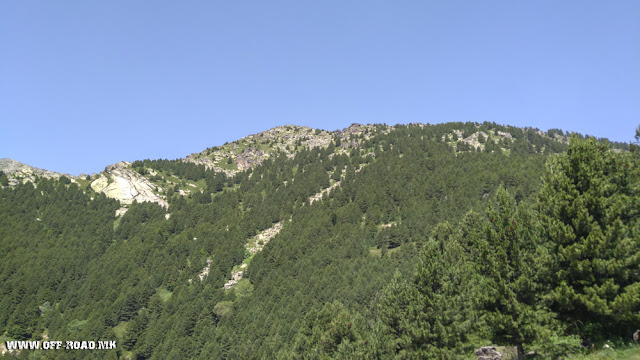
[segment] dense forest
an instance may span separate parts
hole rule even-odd
[[[254,166],[231,175],[183,160],[139,160],[130,167],[160,185],[168,177],[201,183],[200,191],[181,193],[178,185],[163,187],[169,208],[150,203],[133,203],[123,216],[116,216],[120,203],[63,177],[58,180],[43,178],[8,187],[5,174],[0,176],[0,338],[4,340],[117,340],[118,349],[89,351],[65,350],[25,350],[3,356],[23,358],[228,359],[434,359],[475,358],[473,350],[491,344],[515,347],[518,357],[554,359],[609,342],[629,343],[640,322],[640,156],[639,147],[552,130],[521,129],[488,123],[452,123],[439,125],[400,125],[390,128],[378,126],[347,147],[337,135],[327,147],[300,147],[293,153],[278,153]],[[278,225],[279,233],[252,252],[249,243]],[[243,263],[243,278],[227,290],[225,285]],[[481,131],[476,146],[461,140]]]

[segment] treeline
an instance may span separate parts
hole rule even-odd
[[[204,179],[206,183],[206,193],[210,194],[222,191],[224,187],[234,185],[232,179],[228,179],[224,173],[220,172],[216,172],[212,169],[207,169],[204,165],[200,165],[180,160],[168,160],[164,159],[154,160],[145,159],[132,162],[132,168],[142,175],[147,176],[153,181],[160,181],[164,179],[160,174],[150,175],[149,169],[162,172],[166,175],[172,175],[178,178],[194,181],[198,181]],[[206,203],[211,202],[209,197],[209,200],[200,200]],[[239,179],[234,183],[238,183]],[[172,192],[177,192],[177,189]]]

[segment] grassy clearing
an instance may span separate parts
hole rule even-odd
[[[118,339],[122,339],[124,334],[126,330],[127,324],[129,322],[123,321],[121,321],[118,325],[113,328],[113,330],[115,334]]]
[[[226,157],[221,160],[214,165],[225,170],[238,170],[234,160],[231,164],[228,164],[227,162],[227,157]]]
[[[254,254],[252,254],[252,255],[244,259],[242,263],[247,265],[248,266],[253,258]],[[241,268],[242,264],[238,265],[235,265],[232,270],[233,272],[237,272],[242,270]],[[246,271],[246,266],[245,269]]]
[[[119,217],[115,220],[114,219],[113,227],[114,232],[119,226],[121,222],[122,217],[121,216]]]
[[[240,185],[238,184],[234,184],[230,187],[225,187],[224,186],[223,191],[235,191],[239,189],[240,187]]]
[[[88,185],[92,182],[92,180],[88,180],[77,178],[76,177],[76,181],[78,185],[81,189],[87,189]]]
[[[236,296],[239,298],[250,296],[253,292],[254,286],[250,283],[249,279],[243,278],[232,288]]]
[[[162,287],[158,287],[160,288],[156,288],[156,292],[159,296],[163,302],[167,302],[171,297],[172,296],[172,292]]]
[[[381,257],[382,253],[382,249],[379,249],[375,247],[370,247],[369,251],[371,255],[379,257]],[[387,250],[387,254],[390,254],[400,250],[401,246],[398,246],[398,247],[390,249]]]
[[[640,360],[640,346],[632,346],[630,347],[625,347],[617,349],[612,348],[599,350],[594,352],[591,352],[586,354],[572,355],[567,358],[569,360]]]

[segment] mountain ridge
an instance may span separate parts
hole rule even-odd
[[[283,154],[288,158],[293,158],[299,151],[316,147],[325,149],[333,145],[332,153],[350,155],[351,150],[360,148],[360,143],[369,139],[375,134],[386,134],[401,126],[415,127],[438,126],[430,124],[412,123],[407,125],[365,124],[354,123],[340,130],[327,131],[306,126],[288,125],[277,126],[218,146],[214,146],[175,160],[200,165],[217,173],[222,173],[227,177],[232,177],[237,173],[251,169],[268,159],[272,159]],[[9,159],[0,159],[0,168],[6,175],[10,186],[23,182],[34,182],[38,176],[57,179],[63,176],[85,188],[100,192],[119,201],[126,207],[134,201],[156,203],[167,208],[167,195],[163,193],[168,185],[178,186],[178,191],[183,195],[192,194],[194,190],[201,190],[193,183],[159,183],[155,172],[133,171],[132,162],[123,161],[106,166],[101,173],[89,175],[82,174],[75,176],[37,168]],[[457,125],[449,133],[443,134],[441,140],[450,144],[457,151],[483,151],[488,143],[501,144],[491,151],[507,150],[505,143],[511,142],[515,139],[509,131],[516,130],[526,133],[533,133],[561,144],[566,144],[570,134],[557,129],[552,129],[545,132],[529,127],[520,128],[486,123],[447,123]]]
[[[310,148],[317,146],[326,147],[334,137],[338,137],[342,140],[350,140],[354,136],[362,133],[381,129],[385,132],[391,131],[394,127],[386,124],[368,124],[352,123],[350,126],[332,131],[291,124],[276,126],[261,132],[255,133],[221,145],[209,147],[199,152],[189,154],[182,158],[174,159],[191,162],[219,171],[224,172],[228,175],[233,175],[238,170],[230,170],[228,166],[219,166],[220,160],[227,160],[230,155],[236,166],[241,170],[248,169],[279,150],[283,152],[287,145],[294,145],[299,139],[305,147]],[[73,175],[35,167],[11,158],[0,158],[0,170],[9,176],[18,173],[56,178],[65,176],[71,179],[86,178],[86,174]],[[570,135],[575,134],[582,136],[581,134],[572,132],[564,132],[558,129],[551,129],[545,132],[533,127],[519,127],[490,123],[491,125],[503,128],[520,129],[526,131],[532,130],[542,136],[546,136],[559,142],[566,144]],[[278,138],[284,139],[283,143],[278,143],[265,154],[261,150],[250,146],[257,143],[261,145]],[[478,147],[477,134],[471,134],[471,138],[463,136],[462,130],[453,130],[458,138],[464,142]],[[426,123],[409,123],[404,125],[400,124],[394,126],[416,126],[421,127],[438,125]],[[506,138],[512,139],[508,132],[502,131],[497,131],[497,135]],[[342,148],[358,146],[357,142],[342,144]],[[120,163],[132,163],[124,160],[113,164],[105,165],[105,172],[108,168]],[[610,142],[623,148],[627,143]],[[290,151],[286,154],[290,157],[294,154]],[[89,177],[99,174],[94,172]],[[448,124],[463,124],[461,123],[444,123]],[[477,126],[481,123],[471,123]],[[585,137],[594,137],[587,134]],[[235,159],[240,156],[240,160]]]

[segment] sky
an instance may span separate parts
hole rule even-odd
[[[640,1],[471,1],[323,1],[89,1],[0,1],[0,158],[7,157],[41,168],[72,174],[101,172],[105,166],[122,160],[177,158],[280,125],[291,124],[331,130],[341,129],[353,123],[439,123],[453,121],[495,122],[508,125],[563,129],[625,142],[632,141],[635,129],[640,123]]]

